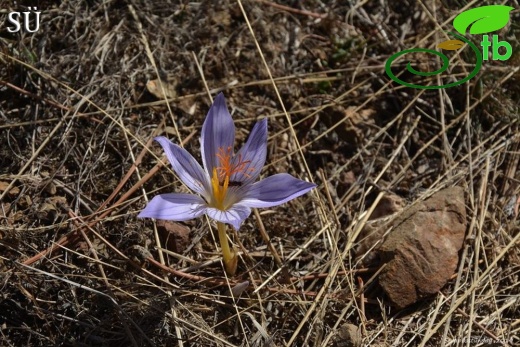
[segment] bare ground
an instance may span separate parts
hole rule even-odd
[[[520,120],[519,13],[513,10],[510,24],[498,33],[515,48],[510,61],[486,61],[477,77],[458,87],[432,91],[402,87],[388,78],[383,65],[390,55],[409,47],[431,47],[445,38],[442,30],[452,30],[451,21],[463,8],[481,5],[462,1],[395,2],[289,1],[282,7],[268,1],[221,2],[117,1],[70,1],[29,1],[43,12],[39,32],[10,34],[5,26],[8,12],[25,9],[3,1],[0,7],[0,269],[0,341],[2,346],[346,346],[343,334],[347,322],[359,327],[363,346],[512,346],[520,344],[519,287]],[[174,225],[173,242],[152,221],[135,218],[148,200],[160,192],[186,191],[169,166],[158,164],[163,153],[151,138],[162,134],[183,145],[198,158],[200,129],[212,99],[220,91],[224,92],[238,129],[237,140],[242,143],[257,119],[269,117],[269,153],[263,176],[285,171],[320,185],[311,193],[284,205],[252,215],[238,233],[230,235],[243,252],[237,276],[225,278],[212,223],[204,218]],[[381,194],[400,196],[407,205],[446,186],[464,186],[468,229],[457,272],[439,294],[402,311],[392,308],[373,282],[374,269],[363,268],[353,257],[366,217]],[[451,65],[450,76],[467,73],[472,61],[466,49]],[[281,269],[258,230],[265,230],[284,265]],[[423,56],[425,66],[435,61]],[[519,9],[517,0],[508,4]]]

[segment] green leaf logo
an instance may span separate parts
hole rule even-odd
[[[464,35],[469,26],[469,34],[483,34],[498,30],[504,27],[509,21],[509,12],[514,9],[513,7],[501,5],[489,5],[468,10],[459,14],[453,21],[453,25],[456,30],[463,35]]]

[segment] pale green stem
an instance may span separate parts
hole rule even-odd
[[[234,250],[231,250],[227,239],[226,226],[223,222],[217,222],[218,234],[223,256],[223,260],[226,272],[231,276],[235,274],[237,267],[237,261],[238,259]]]

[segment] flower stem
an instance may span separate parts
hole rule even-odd
[[[235,274],[237,268],[237,264],[238,258],[234,250],[230,249],[229,244],[227,238],[226,229],[226,225],[221,222],[217,222],[217,224],[219,239],[222,250],[224,266],[227,274],[231,276]]]

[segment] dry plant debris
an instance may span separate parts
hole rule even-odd
[[[520,190],[520,21],[518,0],[508,1],[513,8],[510,25],[496,33],[514,47],[509,61],[486,61],[478,75],[463,85],[438,91],[416,90],[390,82],[383,65],[392,54],[411,47],[434,47],[444,40],[453,18],[464,9],[493,2],[443,1],[247,1],[43,0],[1,2],[0,20],[0,346],[331,346],[345,326],[358,327],[362,346],[520,346],[520,220],[518,214]],[[260,174],[264,178],[284,171],[319,185],[312,193],[276,208],[258,211],[230,238],[239,253],[237,276],[224,277],[214,225],[202,218],[166,227],[135,218],[152,197],[171,191],[187,192],[151,139],[161,135],[197,154],[201,127],[211,102],[212,97],[223,91],[237,128],[237,144],[244,143],[252,126],[261,118],[268,118],[267,165]],[[403,207],[419,205],[419,200],[453,185],[464,187],[466,235],[454,274],[438,292],[401,311],[376,287],[379,267],[368,267],[356,258],[368,260],[371,247],[361,248],[366,232],[388,222],[385,213],[404,214]],[[8,32],[7,17],[11,11],[23,12],[36,4],[42,16],[39,32]],[[466,48],[453,52],[446,82],[474,68]],[[437,59],[417,53],[420,68],[436,69]],[[377,204],[390,197],[388,212]]]

